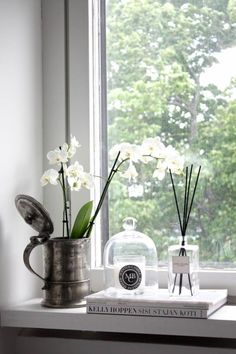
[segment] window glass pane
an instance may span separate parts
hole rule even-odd
[[[190,242],[199,244],[200,248],[201,261],[211,266],[232,266],[236,259],[236,110],[236,0],[194,0],[187,2],[183,0],[162,1],[158,0],[107,0],[106,36],[107,40],[107,90],[108,112],[108,140],[109,148],[122,142],[139,143],[146,137],[160,136],[166,144],[171,144],[189,158],[196,165],[202,164],[202,171],[188,229]],[[110,236],[120,231],[123,219],[128,216],[135,216],[138,221],[138,229],[151,237],[157,243],[159,259],[166,261],[168,244],[176,243],[179,232],[177,216],[169,176],[161,182],[153,179],[150,167],[141,166],[136,181],[128,182],[117,174],[110,187],[109,206],[109,220]]]

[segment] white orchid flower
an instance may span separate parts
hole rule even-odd
[[[75,155],[76,151],[76,147],[70,146],[68,150],[68,158],[70,159]]]
[[[168,145],[165,150],[165,158],[168,158],[172,156],[175,157],[176,155],[180,155],[179,154],[175,148],[171,145]]]
[[[130,161],[128,169],[122,174],[123,177],[128,179],[130,182],[133,178],[134,180],[138,175],[138,173],[133,163],[131,162],[133,161]]]
[[[179,157],[179,158],[174,160],[168,161],[167,160],[168,168],[173,172],[171,173],[180,174],[183,172],[184,164],[184,159],[183,157]]]
[[[56,150],[50,151],[47,155],[47,157],[49,161],[49,164],[54,165],[58,165],[62,163],[66,163],[68,160],[68,155],[65,144],[62,145],[64,146],[60,149],[61,148],[54,149]]]
[[[158,168],[153,172],[153,178],[156,178],[161,181],[162,180],[165,178],[166,169]]]
[[[121,154],[120,155],[120,159],[123,160],[128,159],[133,162],[137,162],[140,161],[141,154],[140,149],[140,147],[134,144],[127,143],[124,143],[120,144],[120,150]]]
[[[76,146],[74,145],[70,145],[70,146],[66,143],[65,142],[62,146],[61,150],[63,150],[67,155],[68,159],[70,159],[75,155],[76,151]]]
[[[149,156],[149,155],[155,158],[164,158],[165,153],[165,149],[166,149],[164,145],[161,141],[159,137],[154,137],[156,138],[148,138],[144,140],[141,146],[142,155],[144,156],[143,162],[148,162],[151,160],[145,157]]]
[[[140,148],[138,145],[127,143],[122,143],[117,145],[116,145],[109,151],[110,158],[114,160],[119,152],[120,152],[119,160],[122,161],[128,159],[133,162],[137,162],[141,160],[141,153]]]
[[[89,173],[85,173],[85,171],[81,179],[82,186],[88,189],[91,189],[92,188],[94,184],[93,178]]]
[[[78,148],[82,146],[80,145],[78,139],[77,141],[76,137],[71,135],[70,146],[74,148]]]
[[[184,157],[180,155],[178,151],[171,146],[170,145],[166,147],[165,154],[165,162],[166,168],[170,169],[172,172],[173,173],[178,174],[182,173],[184,166]]]
[[[82,176],[84,172],[83,173],[84,169],[83,166],[77,161],[75,163],[70,165],[70,166],[65,169],[65,173],[68,178],[73,178],[77,179],[81,177]]]
[[[54,169],[50,169],[46,171],[45,171],[43,175],[40,180],[42,186],[44,186],[48,184],[49,183],[53,185],[57,185],[58,184],[59,172]]]
[[[68,151],[68,149],[69,147],[67,143],[63,143],[63,144],[60,149],[62,151],[65,153],[69,152]]]
[[[80,147],[81,146],[76,138],[76,137],[71,135],[70,146],[68,148],[68,158],[70,159],[75,155],[76,151],[76,149]]]
[[[184,166],[184,159],[172,146],[168,146],[165,151],[165,157],[163,160],[159,160],[157,166],[156,170],[154,171],[153,176],[154,178],[158,178],[159,180],[163,180],[165,176],[165,173],[171,170],[172,173],[177,174],[181,174],[183,170]]]
[[[79,191],[81,189],[82,185],[81,180],[77,178],[71,177],[68,178],[68,183],[70,187],[71,191]]]

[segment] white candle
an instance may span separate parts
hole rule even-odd
[[[128,291],[139,289],[145,286],[145,256],[127,255],[124,256],[120,256],[114,257],[114,271],[115,287],[119,289],[124,289]]]

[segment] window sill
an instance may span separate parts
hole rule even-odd
[[[46,329],[55,329],[96,332],[127,333],[183,336],[216,338],[232,338],[236,339],[236,306],[225,306],[220,309],[209,317],[209,319],[192,319],[174,318],[152,317],[142,317],[141,322],[131,316],[107,315],[101,315],[87,314],[85,308],[73,309],[47,309],[40,306],[41,299],[32,299],[10,309],[3,310],[1,313],[1,327],[37,328]]]

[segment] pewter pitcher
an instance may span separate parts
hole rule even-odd
[[[49,215],[45,208],[37,201],[32,197],[25,195],[18,195],[15,201],[17,209],[26,222],[35,230],[39,232],[39,236],[32,236],[29,243],[24,250],[23,259],[27,268],[44,282],[43,291],[44,297],[41,305],[49,307],[77,307],[84,306],[85,302],[84,297],[90,293],[90,285],[89,274],[90,266],[89,262],[90,258],[90,239],[49,238],[54,229],[53,224]],[[43,252],[44,275],[42,276],[33,270],[30,263],[30,256],[33,249],[42,244]]]
[[[89,269],[88,259],[89,261],[90,239],[78,239],[74,240],[59,238],[48,239],[45,243],[40,243],[33,245],[32,242],[27,246],[24,252],[24,263],[28,269],[42,279],[46,283],[42,289],[44,294],[42,304],[43,306],[52,307],[79,307],[85,305],[84,297],[89,294],[90,290]],[[44,276],[42,277],[33,270],[30,264],[29,257],[33,248],[40,244],[42,244],[43,250],[43,254]]]
[[[59,238],[49,240],[43,244],[44,277],[45,281],[45,286],[43,287],[44,295],[44,299],[41,305],[53,307],[76,307],[84,305],[84,297],[89,294],[90,290],[89,269],[88,259],[89,261],[90,239],[85,239],[71,240]]]

